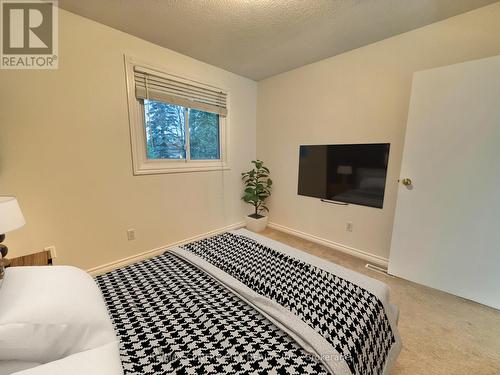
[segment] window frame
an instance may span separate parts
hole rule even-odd
[[[136,98],[135,90],[134,71],[134,66],[140,66],[154,71],[161,75],[173,76],[185,81],[186,80],[193,82],[199,85],[210,85],[216,87],[220,87],[220,85],[215,85],[188,77],[182,77],[177,74],[173,74],[164,69],[152,66],[129,56],[124,55],[127,87],[129,122],[133,171],[133,175],[198,172],[209,171],[226,170],[230,169],[229,165],[228,140],[228,127],[230,112],[229,91],[223,88],[220,88],[227,93],[227,107],[228,111],[227,116],[219,116],[219,159],[207,160],[191,160],[189,146],[189,117],[184,127],[186,127],[186,159],[148,159],[146,139],[144,101]]]

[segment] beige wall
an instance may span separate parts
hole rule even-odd
[[[256,98],[256,83],[251,81],[67,12],[60,10],[60,54],[59,69],[54,71],[0,71],[0,194],[17,196],[27,220],[26,227],[6,235],[11,256],[26,254],[50,245],[56,245],[58,256],[57,263],[76,265],[86,269],[97,266],[242,221],[246,209],[239,199],[241,192],[240,172],[248,167],[255,154]],[[230,132],[231,170],[224,173],[218,171],[183,174],[132,176],[132,170],[123,53],[128,54],[177,74],[218,83],[230,91]],[[126,232],[127,228],[136,228],[137,240],[127,241]]]
[[[500,54],[500,2],[492,5],[319,62],[262,81],[258,83],[257,144],[257,156],[266,162],[273,174],[274,192],[270,205],[272,222],[384,258],[388,258],[405,129],[407,117],[413,72],[454,63]],[[297,196],[298,148],[299,144],[358,143],[364,142],[391,142],[391,151],[384,209],[378,209],[352,205],[345,207],[322,203],[317,199]],[[354,222],[353,233],[346,232],[345,227],[347,221]]]

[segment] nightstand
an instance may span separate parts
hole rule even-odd
[[[9,258],[3,259],[4,265],[5,267],[28,266],[41,266],[52,265],[52,260],[51,255],[49,250],[23,256],[14,258]]]

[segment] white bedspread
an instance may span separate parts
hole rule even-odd
[[[16,372],[15,375],[118,375],[123,373],[122,366],[119,357],[119,350],[116,341],[97,348],[74,354],[59,360],[47,363],[24,371]]]

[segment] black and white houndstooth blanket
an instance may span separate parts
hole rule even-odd
[[[332,274],[284,254],[247,237],[230,233],[226,233],[186,245],[182,247],[196,254],[232,276],[260,294],[271,299],[296,314],[312,328],[323,336],[345,359],[353,374],[382,374],[387,356],[391,347],[396,341],[382,304],[374,295],[354,284]]]
[[[310,355],[286,333],[278,328],[266,317],[238,297],[210,275],[181,257],[175,251],[96,277],[97,282],[102,291],[120,340],[120,352],[125,374],[324,374],[328,372],[319,359]],[[255,291],[294,313],[325,339],[343,358],[352,374],[382,374],[392,345],[395,339],[383,307],[379,300],[369,292],[339,277],[282,253],[244,236],[230,233],[226,233],[186,245],[182,249],[197,255]]]
[[[147,375],[153,374],[328,374],[321,364],[309,355],[285,333],[281,331],[267,319],[201,270],[168,252],[163,255],[96,277],[97,282],[103,294],[120,342],[120,354],[125,374]]]

